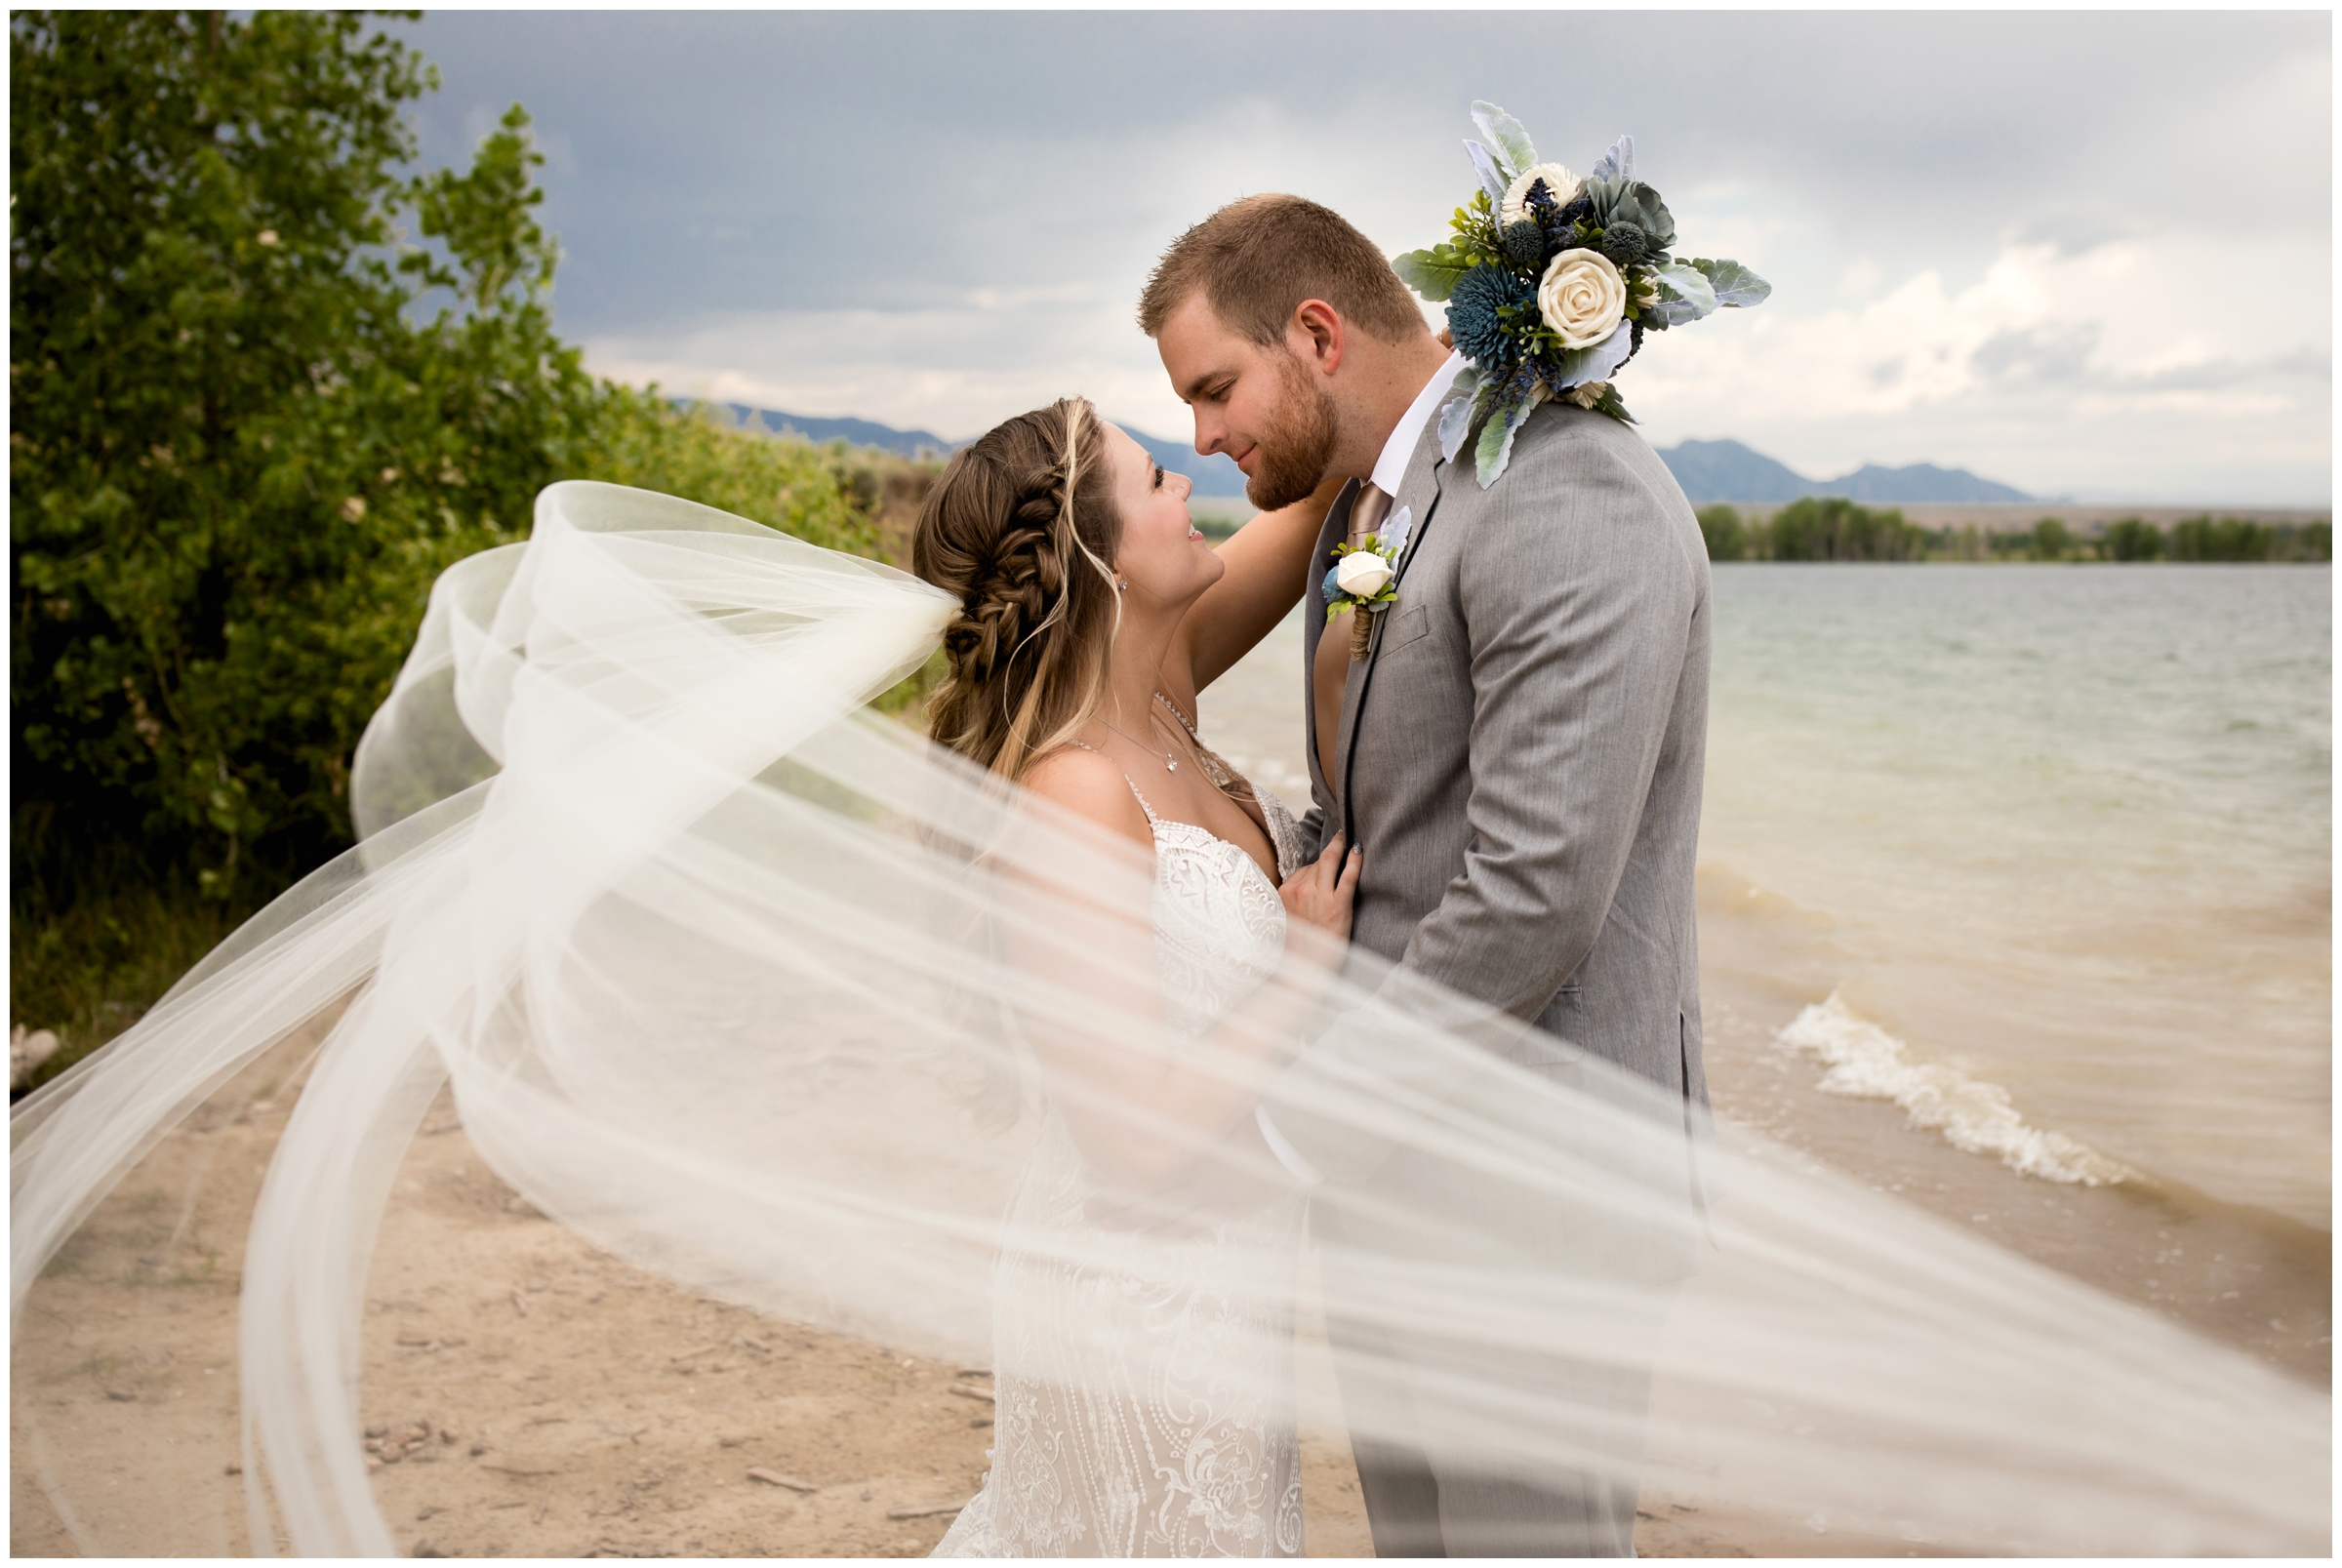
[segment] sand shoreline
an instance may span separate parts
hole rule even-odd
[[[979,1372],[788,1325],[677,1287],[606,1254],[537,1214],[478,1160],[444,1096],[400,1168],[368,1282],[362,1397],[363,1421],[392,1446],[372,1480],[403,1553],[458,1555],[922,1555],[932,1548],[988,1466],[989,1411]],[[12,1548],[17,1554],[246,1552],[242,1484],[222,1463],[235,1440],[234,1313],[242,1221],[287,1113],[303,1042],[290,1041],[240,1076],[141,1161],[36,1287],[13,1344]],[[1770,1038],[1814,990],[1728,921],[1705,921],[1710,1074],[1718,1109],[1799,1152],[2322,1385],[2330,1367],[2330,1298],[2293,1237],[2256,1236],[2240,1216],[2147,1189],[2069,1187],[2028,1179],[1905,1127],[1894,1106],[1817,1094],[1818,1069]],[[1915,1546],[1721,1512],[1646,1490],[1636,1547],[1642,1555],[1902,1555]],[[1304,1325],[1302,1405],[1309,1554],[1367,1555],[1371,1548],[1331,1382]],[[44,1494],[59,1454],[119,1456],[111,1465],[79,1461],[59,1500]]]
[[[1821,1066],[1777,1043],[1773,1035],[1804,1007],[1827,996],[1836,977],[1789,939],[1714,907],[1730,889],[1721,879],[1702,880],[1703,998],[1710,1089],[1717,1112],[1823,1164],[1981,1233],[2035,1261],[2162,1314],[2322,1388],[2331,1385],[2331,1235],[2265,1211],[2234,1206],[2149,1177],[2109,1186],[2070,1185],[2018,1175],[1991,1157],[1957,1150],[1935,1134],[1911,1128],[1900,1108],[1880,1102],[1845,1099],[1818,1092]]]

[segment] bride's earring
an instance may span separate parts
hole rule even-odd
[[[1127,579],[1117,575],[1115,581],[1117,590],[1121,592],[1128,592],[1130,585]]]

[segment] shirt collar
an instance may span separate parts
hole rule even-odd
[[[1393,428],[1375,464],[1370,477],[1375,487],[1394,498],[1426,424],[1447,394],[1466,362],[1461,352],[1452,352],[1444,364],[1430,379]]]

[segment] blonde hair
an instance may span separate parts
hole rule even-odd
[[[1037,759],[1069,743],[1094,717],[1103,700],[1120,598],[1109,558],[1118,550],[1121,530],[1103,422],[1087,400],[1070,398],[1005,422],[955,455],[923,506],[912,545],[917,576],[960,597],[962,609],[944,633],[950,673],[930,707],[933,739],[995,774],[1020,782]]]

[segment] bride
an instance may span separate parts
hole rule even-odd
[[[1353,1438],[1448,1448],[1484,1468],[1610,1468],[1703,1514],[1972,1552],[2309,1552],[2325,1547],[2331,1401],[2261,1366],[1749,1137],[1731,1135],[1689,1287],[1679,1125],[1638,1109],[1635,1084],[1515,1066],[1525,1028],[1344,947],[1359,858],[1340,847],[1298,864],[1291,819],[1198,739],[1194,698],[1292,607],[1326,497],[1257,519],[1216,552],[1188,524],[1184,485],[1074,400],[1011,421],[956,459],[921,523],[916,579],[672,498],[573,481],[543,493],[532,538],[451,567],[351,769],[360,842],[236,932],[135,1025],[12,1111],[12,1330],[17,1347],[75,1331],[45,1291],[128,1289],[52,1266],[131,1172],[182,1212],[239,1212],[233,1446],[208,1454],[157,1425],[95,1420],[15,1379],[16,1450],[84,1551],[394,1553],[360,1445],[368,1261],[405,1151],[444,1088],[477,1155],[538,1209],[613,1254],[717,1299],[996,1375],[992,1468],[942,1548],[964,1554],[1299,1553],[1293,1361],[1304,1199],[1264,1140],[1260,1109],[1307,1120],[1332,1147],[1403,1152],[1424,1192],[1312,1186],[1309,1242],[1345,1320],[1454,1347],[1433,1399],[1344,1412]],[[172,1140],[234,1122],[252,1074],[293,1105],[259,1185]],[[1588,1438],[1607,1415],[1585,1371],[1656,1365],[1649,1454]],[[942,647],[951,666],[927,739],[868,709]],[[159,1537],[118,1484],[135,1467],[187,1476]],[[240,1515],[219,1503],[222,1464],[243,1477]],[[1307,1046],[1341,1030],[1338,1072]]]
[[[1190,523],[1187,479],[1166,472],[1130,437],[1070,399],[1005,422],[957,456],[926,506],[914,543],[917,575],[958,596],[965,610],[944,635],[951,675],[933,706],[933,735],[959,755],[1153,853],[1162,1013],[1175,1034],[1202,1035],[1251,993],[1307,927],[1345,940],[1360,857],[1336,841],[1305,863],[1295,822],[1277,799],[1237,776],[1200,741],[1195,698],[1294,607],[1330,493],[1254,522],[1217,552]],[[1301,1492],[1290,1393],[1290,1317],[1273,1303],[1249,1299],[1227,1257],[1299,1248],[1303,1203],[1286,1191],[1175,1243],[1176,1277],[1148,1280],[1022,1249],[1000,1261],[994,1368],[999,1419],[989,1480],[938,1549],[946,1555],[1298,1555],[1302,1548]],[[1017,1226],[1039,1236],[1098,1231],[1093,1211],[1108,1182],[1164,1183],[1183,1149],[1060,1098],[1014,1200]],[[1260,1140],[1241,1079],[1182,1071],[1181,1061],[1090,1054],[1070,1038],[1043,1047],[1044,1062],[1218,1139]],[[1104,1363],[1067,1365],[1083,1343],[1103,1342]],[[1291,1040],[1298,1016],[1262,1038]],[[1310,962],[1329,955],[1320,944],[1300,946]]]

